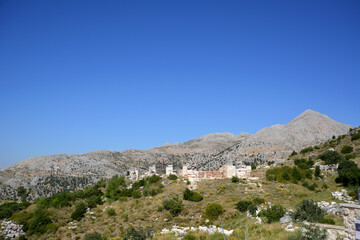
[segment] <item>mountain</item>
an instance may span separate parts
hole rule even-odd
[[[175,169],[179,169],[185,164],[192,168],[206,170],[217,169],[227,162],[231,162],[236,165],[243,164],[259,164],[269,161],[284,161],[293,150],[297,150],[324,142],[332,137],[347,133],[351,126],[337,122],[327,116],[311,110],[307,110],[290,122],[284,125],[276,125],[262,129],[254,134],[243,133],[236,135],[229,133],[218,133],[210,134],[182,143],[170,143],[147,150],[137,150],[131,149],[119,152],[102,150],[78,155],[71,155],[63,154],[30,158],[15,164],[0,171],[0,198],[11,198],[16,195],[15,189],[21,185],[32,190],[32,197],[49,196],[57,192],[80,189],[103,178],[108,178],[115,175],[124,175],[130,167],[137,167],[142,172],[146,171],[148,167],[155,164],[159,172],[164,170],[166,165],[173,164]]]

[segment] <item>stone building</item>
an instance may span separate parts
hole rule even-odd
[[[169,176],[170,174],[174,174],[173,165],[168,165],[166,168],[166,175]]]

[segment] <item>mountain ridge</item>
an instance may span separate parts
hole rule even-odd
[[[156,165],[159,171],[164,171],[167,164],[172,164],[175,169],[179,169],[185,164],[194,169],[209,170],[216,170],[226,162],[231,162],[236,165],[245,164],[261,164],[267,161],[282,161],[294,150],[299,150],[305,147],[318,144],[335,136],[346,134],[351,126],[337,122],[325,115],[312,110],[307,110],[288,123],[284,124],[278,124],[263,128],[254,134],[241,133],[237,135],[230,133],[217,133],[209,134],[181,143],[167,144],[144,150],[129,149],[121,151],[101,150],[80,154],[60,154],[30,158],[7,167],[0,172],[0,198],[5,198],[2,189],[15,188],[21,185],[33,189],[34,197],[45,196],[54,193],[40,190],[42,184],[55,184],[47,182],[61,180],[69,183],[59,187],[59,191],[70,190],[81,188],[78,184],[71,184],[78,179],[86,178],[85,182],[91,183],[102,178],[106,178],[116,175],[124,175],[132,167],[137,167],[141,172],[145,172],[149,166]]]

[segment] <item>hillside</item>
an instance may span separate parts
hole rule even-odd
[[[48,239],[52,240],[63,239],[84,239],[85,234],[97,232],[108,239],[122,239],[129,234],[150,234],[154,240],[175,239],[171,234],[162,234],[163,229],[172,229],[175,225],[179,227],[194,227],[215,225],[220,227],[223,223],[224,230],[235,230],[227,239],[233,240],[238,239],[300,239],[300,234],[298,230],[292,233],[285,231],[286,225],[281,226],[278,221],[268,222],[267,218],[260,214],[261,224],[258,223],[259,219],[242,212],[235,208],[240,201],[257,202],[257,208],[262,211],[277,203],[287,211],[298,212],[299,204],[306,200],[341,203],[342,201],[333,197],[332,192],[340,191],[345,187],[334,181],[339,173],[330,171],[321,171],[318,178],[311,164],[303,170],[312,173],[297,182],[270,180],[266,177],[268,171],[296,166],[300,169],[303,167],[296,163],[296,159],[313,160],[312,164],[316,163],[325,164],[317,158],[328,151],[338,152],[345,157],[360,164],[360,135],[357,139],[352,135],[341,135],[325,142],[303,149],[296,154],[292,154],[282,163],[275,163],[276,167],[263,167],[253,171],[251,175],[259,179],[231,181],[233,179],[205,180],[199,182],[196,192],[204,198],[196,202],[185,199],[184,191],[187,187],[187,180],[182,178],[171,180],[167,176],[157,177],[148,177],[136,182],[115,177],[107,182],[102,181],[92,187],[76,193],[64,193],[51,198],[43,199],[33,203],[24,210],[12,215],[11,220],[23,224],[29,221],[26,230],[28,239]],[[35,227],[33,215],[40,209],[48,214],[47,220],[51,222],[44,225],[44,229]],[[224,211],[218,218],[211,218],[206,209],[209,203],[220,204]],[[343,222],[341,214],[326,213],[321,221],[342,226]],[[221,234],[209,235],[203,232],[194,230],[191,239],[204,239],[219,240],[224,238]],[[175,214],[164,207],[167,200],[175,198],[180,200],[182,207]],[[90,208],[79,221],[74,221],[74,212],[81,201]],[[351,152],[347,151],[343,150],[345,146],[351,147]],[[0,208],[0,215],[9,214]],[[293,227],[300,227],[298,223],[293,222]],[[347,189],[351,193],[352,187]],[[314,186],[313,189],[307,186]]]
[[[37,157],[31,158],[13,165],[0,171],[0,199],[12,198],[16,195],[14,190],[21,185],[32,190],[32,197],[42,197],[66,190],[73,190],[80,189],[103,178],[109,178],[115,175],[125,175],[130,167],[138,167],[142,173],[150,166],[155,164],[159,172],[164,172],[166,165],[172,164],[175,169],[180,169],[185,163],[191,168],[202,170],[213,170],[217,169],[227,162],[231,162],[236,165],[243,164],[258,164],[270,161],[284,161],[291,151],[318,144],[329,139],[333,136],[345,134],[351,126],[337,122],[322,114],[311,110],[307,110],[286,125],[276,125],[265,128],[252,135],[244,133],[237,135],[229,133],[217,133],[204,136],[182,143],[169,144],[146,150],[127,150],[118,152],[114,151],[99,151],[76,155],[69,155],[65,154]]]

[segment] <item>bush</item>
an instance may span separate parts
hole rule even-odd
[[[251,169],[254,170],[256,169],[256,165],[251,165]]]
[[[235,183],[239,182],[240,180],[237,176],[233,176],[231,179],[232,182]]]
[[[336,164],[344,160],[344,157],[342,155],[335,151],[326,151],[326,152],[320,155],[319,156],[320,159],[326,162],[324,163],[328,165],[332,164]]]
[[[85,240],[102,240],[103,238],[101,234],[97,232],[92,232],[94,233],[89,233],[85,234],[84,239]]]
[[[147,178],[148,183],[152,184],[155,183],[157,183],[160,179],[161,181],[161,177],[157,175],[153,175]]]
[[[146,196],[153,196],[157,195],[157,194],[162,192],[162,189],[160,187],[158,188],[153,187],[148,185],[146,185],[143,189],[143,195]]]
[[[107,208],[106,211],[107,215],[110,216],[115,216],[116,214],[115,209],[111,208]]]
[[[202,200],[203,198],[203,197],[200,193],[193,191],[192,191],[187,188],[186,188],[183,194],[184,201],[185,200],[190,200],[188,201],[198,202]]]
[[[102,203],[101,197],[99,196],[93,196],[89,197],[86,201],[86,202],[89,208],[94,208],[98,205],[101,205]]]
[[[358,168],[356,163],[354,162],[349,160],[345,160],[345,161],[340,162],[338,166],[338,173],[340,173],[348,169],[354,168]]]
[[[236,204],[236,209],[240,211],[241,212],[246,212],[251,204],[253,204],[250,201],[242,200],[240,201]]]
[[[360,139],[360,132],[357,133],[352,135],[351,137],[351,141],[354,141]]]
[[[314,163],[314,161],[310,159],[309,160],[303,159],[295,159],[294,161],[295,165],[302,169],[308,169],[312,167],[313,167]]]
[[[171,199],[165,200],[163,201],[163,205],[164,209],[169,210],[170,213],[174,216],[176,216],[180,214],[183,208],[183,205],[181,200],[176,196]]]
[[[13,213],[20,211],[26,208],[31,204],[26,202],[19,203],[13,202],[9,202],[11,203],[5,203],[1,205],[0,206],[0,219],[9,218],[13,215]]]
[[[307,240],[326,240],[327,238],[327,230],[325,229],[320,229],[319,227],[312,225],[305,225],[304,227],[306,230],[304,234],[304,239]]]
[[[281,217],[283,217],[286,211],[284,210],[286,209],[281,206],[282,205],[276,204],[271,207],[260,211],[259,216],[265,217],[268,224],[269,223],[277,222],[279,221]]]
[[[294,156],[298,154],[296,151],[293,151],[290,155],[290,157]]]
[[[209,219],[212,220],[216,220],[224,211],[223,207],[219,204],[215,203],[211,203],[207,205],[204,215]]]
[[[346,154],[345,157],[346,160],[354,159],[356,156],[352,154]]]
[[[34,212],[33,216],[29,221],[28,233],[31,235],[37,233],[44,233],[51,227],[52,221],[50,218],[50,214],[45,208],[39,207]]]
[[[313,147],[308,147],[306,148],[301,150],[300,152],[301,154],[305,154],[309,152],[313,151]]]
[[[259,205],[265,203],[265,200],[261,198],[257,197],[255,197],[252,201],[255,205]]]
[[[188,233],[185,235],[184,236],[182,239],[185,240],[196,240],[196,236],[190,233]]]
[[[299,204],[298,204],[296,212],[294,214],[294,219],[297,220],[303,221],[305,220],[309,222],[319,222],[324,216],[324,211],[319,207],[318,207],[317,203],[312,200],[304,200]]]
[[[86,212],[86,208],[87,208],[85,203],[83,202],[78,202],[80,203],[76,204],[75,209],[72,213],[71,216],[72,219],[78,221],[80,221],[84,216]]]
[[[321,167],[317,166],[315,168],[315,177],[319,178],[320,176],[321,170],[320,172],[320,168]]]
[[[335,223],[334,219],[333,219],[329,217],[325,217],[318,222],[325,224],[335,225]]]
[[[338,183],[342,183],[345,187],[350,186],[356,186],[360,185],[360,170],[356,167],[351,167],[353,168],[349,168],[340,171],[338,177],[334,180]]]
[[[132,197],[135,198],[141,198],[142,195],[140,191],[136,190],[132,192]]]
[[[348,146],[346,145],[341,149],[341,153],[346,154],[351,153],[352,152],[354,148],[352,146]]]
[[[168,177],[168,179],[172,180],[176,180],[179,178],[174,174],[170,174]]]
[[[123,177],[119,177],[115,176],[108,180],[107,185],[105,192],[105,196],[109,199],[114,201],[119,199],[120,195],[120,187],[125,188],[126,186],[125,178]]]
[[[145,240],[148,238],[150,239],[152,236],[151,229],[145,229],[139,228],[138,230],[133,227],[129,227],[131,228],[128,228],[124,237],[123,240]]]

